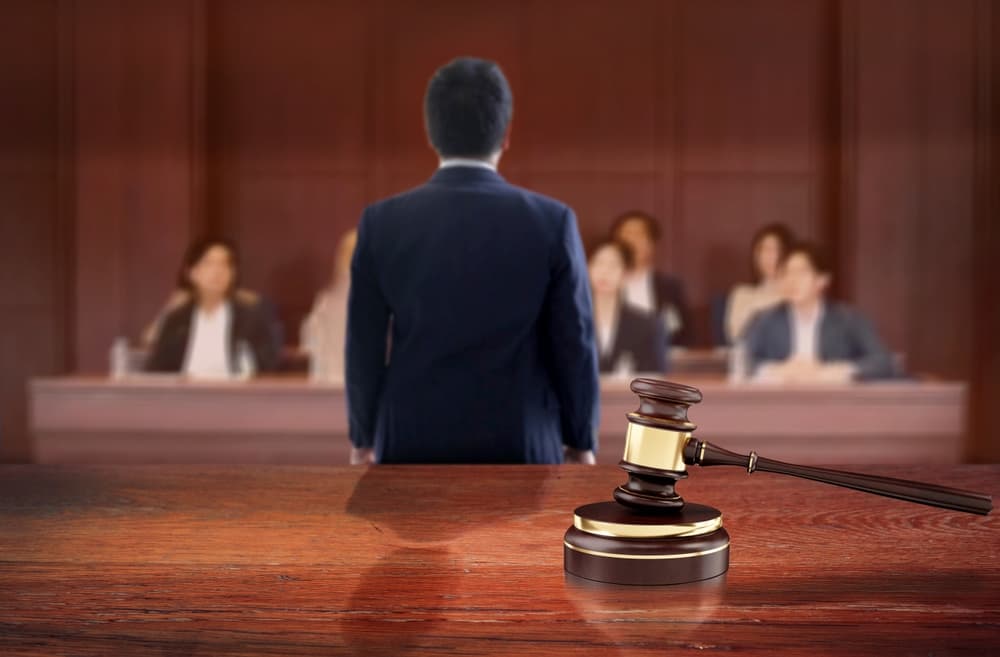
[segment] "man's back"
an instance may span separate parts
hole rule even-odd
[[[348,333],[347,376],[353,440],[358,447],[374,445],[379,462],[560,462],[563,443],[578,449],[591,449],[597,407],[596,360],[586,268],[573,214],[564,204],[509,185],[489,168],[459,166],[440,169],[428,184],[370,207],[362,219],[353,269]],[[383,368],[386,323],[392,315],[389,364]]]

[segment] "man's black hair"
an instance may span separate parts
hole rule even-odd
[[[499,151],[503,143],[513,110],[513,98],[509,85],[500,68],[495,62],[469,57],[460,57],[438,69],[428,83],[424,101],[425,125],[431,144],[442,157],[486,158]]]
[[[802,241],[794,244],[788,249],[781,261],[782,266],[786,265],[791,258],[796,255],[801,255],[808,261],[812,269],[818,274],[832,274],[832,267],[824,250],[814,243]]]

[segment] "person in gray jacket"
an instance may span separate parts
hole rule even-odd
[[[782,285],[785,301],[758,314],[747,329],[745,343],[748,371],[753,380],[778,383],[841,383],[853,381],[892,378],[897,375],[891,354],[885,347],[870,322],[850,307],[826,300],[826,292],[830,284],[832,272],[821,252],[814,244],[800,243],[789,249],[781,264]]]

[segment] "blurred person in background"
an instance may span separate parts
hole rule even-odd
[[[256,291],[244,287],[240,287],[233,292],[233,299],[248,306],[257,306],[266,320],[273,347],[276,353],[280,354],[284,346],[284,330],[278,310],[274,303]],[[141,346],[147,351],[151,349],[156,342],[164,320],[170,313],[190,302],[192,297],[190,289],[186,282],[186,273],[180,272],[176,286],[154,319],[144,330],[141,336]]]
[[[779,270],[779,265],[786,255],[794,240],[791,230],[783,224],[773,223],[760,228],[755,234],[751,243],[751,272],[753,283],[736,285],[729,293],[726,305],[725,318],[725,331],[727,342],[732,345],[742,338],[744,332],[751,319],[759,312],[777,305],[783,300]]]
[[[589,271],[594,307],[595,331],[597,340],[600,372],[604,373],[617,372],[627,376],[635,372],[663,373],[667,371],[668,340],[661,316],[647,314],[631,306],[624,297],[623,290],[625,276],[632,262],[632,252],[626,244],[614,241],[605,241],[596,245],[591,251],[589,259]]]
[[[671,344],[679,346],[690,346],[693,326],[682,283],[678,278],[657,270],[655,257],[660,235],[660,224],[653,216],[641,211],[633,210],[620,215],[613,224],[610,235],[611,239],[629,245],[635,259],[624,281],[624,297],[631,305],[643,312],[662,316]]]
[[[357,238],[356,230],[350,230],[340,240],[334,260],[329,284],[317,296],[311,311],[302,324],[300,336],[301,349],[310,355],[311,375],[316,380],[340,383],[344,382],[344,354],[346,334],[347,304],[350,285],[350,265]]]
[[[185,254],[179,276],[179,282],[184,295],[175,308],[166,314],[162,321],[146,365],[146,370],[152,372],[178,372],[193,378],[222,378],[275,370],[278,363],[278,355],[265,314],[256,298],[238,294],[238,257],[235,245],[224,239],[205,239],[192,244]]]
[[[869,322],[855,311],[845,305],[828,301],[825,296],[833,274],[823,254],[815,245],[801,243],[791,247],[780,265],[784,302],[761,312],[752,320],[746,332],[745,344],[748,370],[755,381],[782,383],[844,383],[852,381],[890,378],[896,375],[892,357]]]

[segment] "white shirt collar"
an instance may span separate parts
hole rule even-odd
[[[192,314],[191,327],[183,368],[183,373],[192,378],[217,379],[231,377],[232,370],[229,351],[229,335],[232,318],[232,310],[228,302],[221,305],[211,313],[206,313],[197,306]]]
[[[487,169],[495,172],[498,169],[490,162],[483,160],[468,158],[445,158],[440,161],[439,169],[455,167],[475,167]]]
[[[825,310],[824,305],[821,301],[810,315],[804,316],[792,309],[792,327],[793,335],[792,356],[813,361],[819,360],[820,354],[820,339],[819,332],[823,315]]]

